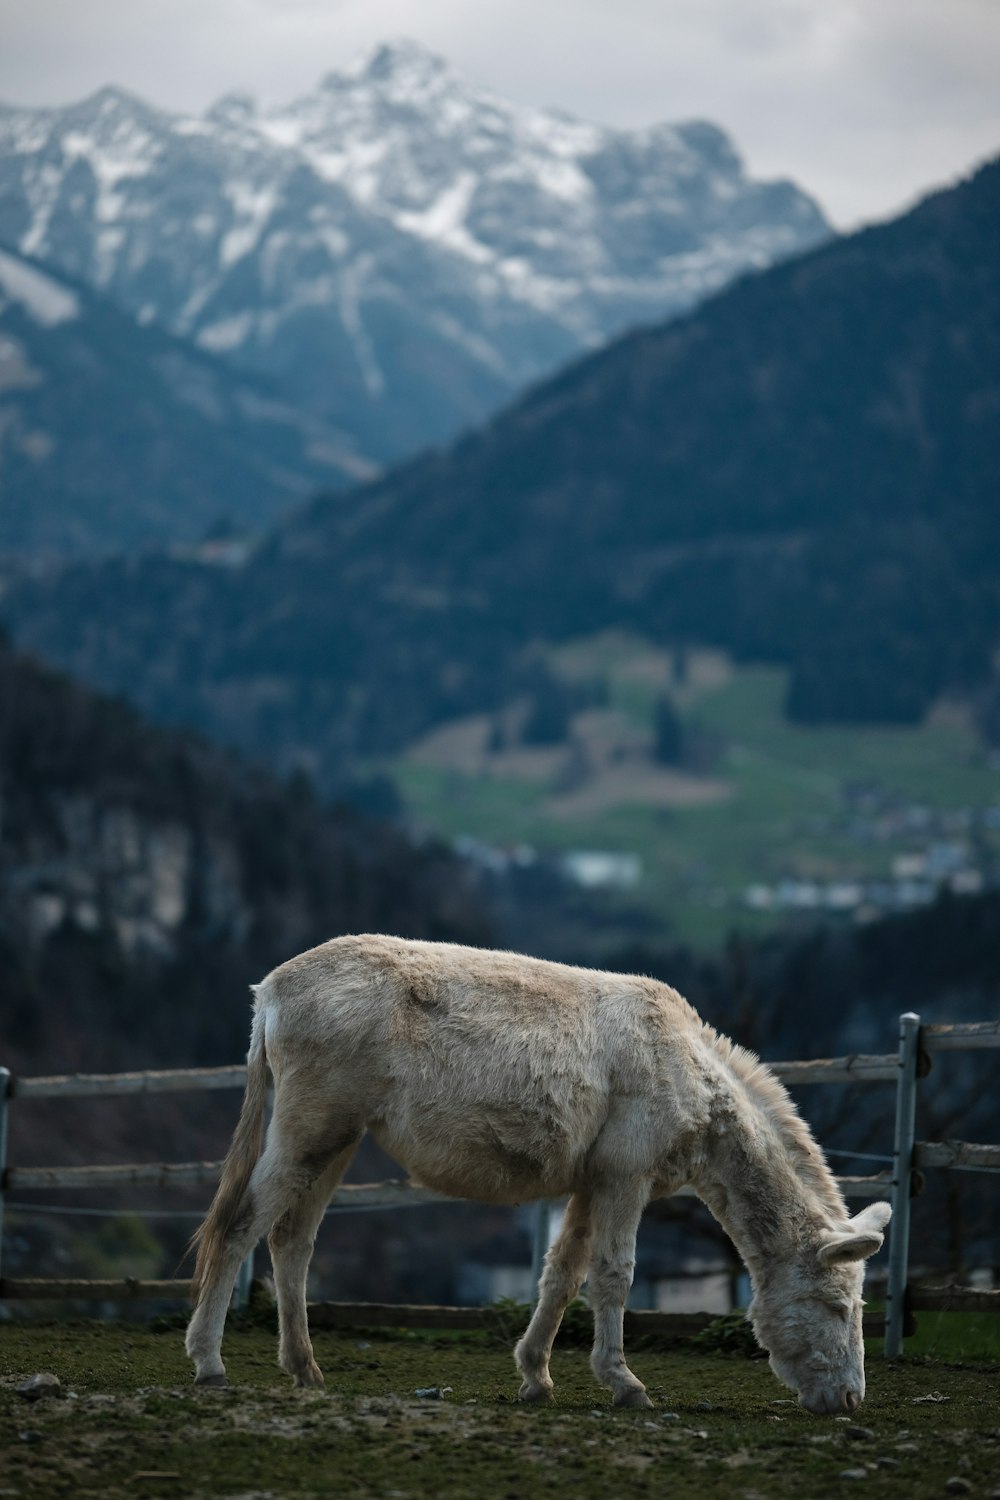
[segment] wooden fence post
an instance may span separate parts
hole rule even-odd
[[[902,1350],[908,1265],[916,1093],[919,1053],[920,1017],[910,1011],[900,1016],[898,1068],[891,1200],[893,1213],[890,1225],[889,1258],[886,1309],[885,1358],[896,1359]]]

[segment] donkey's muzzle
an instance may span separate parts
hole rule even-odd
[[[863,1398],[858,1392],[850,1388],[846,1388],[838,1393],[821,1393],[810,1397],[800,1396],[800,1404],[814,1415],[824,1416],[849,1415],[857,1410]]]

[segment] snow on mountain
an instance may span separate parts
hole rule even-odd
[[[0,249],[0,557],[71,558],[174,544],[195,545],[224,517],[238,535],[266,527],[318,488],[341,488],[372,476],[339,432],[317,417],[280,401],[270,382],[243,373],[157,327],[143,327],[112,302],[8,250]]]
[[[622,132],[507,102],[475,88],[444,62],[410,41],[379,46],[287,106],[262,110],[244,95],[228,95],[198,117],[170,115],[112,87],[64,110],[0,109],[0,238],[111,294],[143,321],[156,321],[247,368],[279,376],[297,399],[355,436],[364,452],[380,460],[452,434],[558,363],[632,325],[680,312],[744,269],[767,264],[823,239],[830,232],[816,204],[791,184],[752,182],[724,132],[701,121]]]
[[[46,327],[51,327],[78,317],[80,312],[79,299],[76,293],[44,272],[20,259],[0,250],[0,315],[8,302],[19,303],[30,315],[34,321]]]

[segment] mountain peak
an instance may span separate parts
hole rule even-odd
[[[397,37],[376,45],[368,55],[366,70],[370,76],[386,77],[404,70],[409,71],[418,70],[429,75],[438,75],[449,70],[449,65],[444,58],[410,38]]]
[[[257,114],[257,102],[251,94],[239,91],[232,91],[219,98],[209,109],[206,114],[206,119],[212,121],[242,123],[253,119]]]
[[[454,74],[450,64],[442,57],[410,38],[400,37],[381,42],[361,52],[342,70],[335,70],[324,78],[321,87],[326,90],[339,90],[346,83],[371,82],[395,94],[422,89]]]
[[[106,84],[74,105],[68,106],[69,110],[85,116],[103,120],[115,120],[124,117],[131,119],[136,117],[153,118],[162,116],[165,112],[157,109],[135,94],[115,84]]]

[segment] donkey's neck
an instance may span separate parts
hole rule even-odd
[[[780,1081],[755,1057],[705,1026],[706,1070],[710,1094],[710,1123],[691,1183],[732,1239],[756,1283],[776,1257],[784,1259],[820,1226],[842,1223],[848,1217],[844,1199],[822,1153]]]

